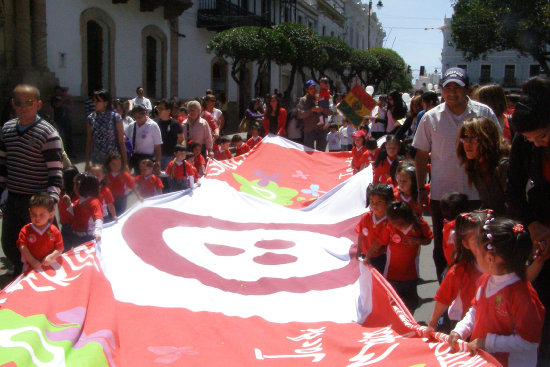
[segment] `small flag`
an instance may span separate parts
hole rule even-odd
[[[376,101],[368,94],[365,91],[357,82],[350,91],[344,98],[342,102],[338,106],[338,108],[354,126],[358,127],[362,122],[364,117],[369,115],[376,105]]]

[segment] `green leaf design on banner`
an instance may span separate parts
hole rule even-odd
[[[259,186],[258,183],[260,179],[249,181],[245,178],[233,172],[233,176],[237,182],[241,185],[239,189],[241,191],[265,200],[273,202],[280,205],[287,206],[291,205],[294,203],[292,199],[298,195],[298,191],[291,188],[281,187],[276,183],[271,180],[268,185],[264,187]]]

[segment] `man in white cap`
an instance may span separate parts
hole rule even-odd
[[[443,219],[440,207],[440,200],[443,195],[450,192],[458,192],[468,195],[471,209],[478,209],[481,204],[478,194],[474,187],[469,185],[465,170],[460,165],[456,152],[456,144],[459,131],[463,122],[474,117],[487,117],[494,121],[498,128],[501,129],[496,116],[488,106],[472,100],[468,97],[469,87],[469,79],[465,70],[457,67],[448,68],[441,80],[443,103],[426,112],[419,123],[413,144],[417,151],[415,158],[418,188],[419,188],[418,197],[419,203],[424,206],[429,202],[425,188],[428,158],[431,158],[430,204],[432,213],[434,240],[433,256],[439,281],[441,282],[446,263],[442,247],[442,239]]]

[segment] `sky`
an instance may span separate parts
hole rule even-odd
[[[418,77],[420,66],[425,66],[428,73],[433,73],[436,67],[439,73],[441,69],[441,52],[443,44],[443,36],[442,31],[436,28],[443,26],[445,16],[452,17],[453,11],[450,0],[382,0],[383,6],[380,10],[376,6],[379,0],[373,0],[373,8],[382,24],[386,35],[383,47],[393,49],[404,59],[406,64],[411,65],[414,79]],[[367,0],[361,1],[368,4]]]

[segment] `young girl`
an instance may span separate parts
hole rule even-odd
[[[429,245],[434,236],[428,224],[423,218],[416,215],[409,205],[404,202],[391,202],[386,209],[386,214],[389,224],[390,239],[386,255],[387,259],[384,275],[404,302],[411,313],[417,308],[419,299],[418,300],[417,285],[419,276],[418,269],[418,258],[420,251],[420,245]]]
[[[113,221],[118,221],[118,216],[116,215],[116,211],[114,203],[115,201],[113,195],[111,191],[107,186],[105,176],[105,169],[103,165],[97,164],[90,167],[90,173],[94,175],[98,180],[100,185],[99,198],[102,205],[104,224]]]
[[[341,148],[342,151],[350,151],[352,148],[352,137],[355,131],[355,128],[350,124],[348,119],[340,115],[336,115],[342,117],[342,121],[343,121],[342,125],[339,129]]]
[[[133,191],[141,202],[143,199],[137,190],[135,182],[131,175],[126,171],[122,169],[122,164],[120,156],[118,153],[112,153],[107,160],[107,185],[113,194],[115,210],[117,214],[121,214],[126,210],[127,204],[127,198],[130,192]]]
[[[135,177],[135,181],[137,186],[137,190],[143,198],[151,197],[162,194],[164,186],[160,178],[156,176],[153,172],[154,162],[149,159],[143,159],[139,164],[141,174]]]
[[[194,161],[194,166],[201,177],[205,175],[206,173],[206,161],[201,153],[201,149],[202,149],[201,143],[195,142],[190,142],[188,146],[189,151],[192,152],[195,158]]]
[[[468,310],[475,295],[477,282],[482,274],[476,263],[474,256],[471,249],[475,246],[477,246],[478,232],[481,227],[490,216],[490,213],[486,211],[475,211],[471,213],[464,213],[457,216],[456,223],[456,241],[458,245],[454,254],[455,261],[448,271],[439,288],[434,297],[436,303],[430,319],[425,334],[427,336],[436,329],[438,321],[448,307],[448,315],[451,322],[451,329],[455,326],[458,321],[462,319]],[[448,332],[449,329],[440,331]]]
[[[75,182],[75,191],[81,196],[69,209],[73,214],[72,229],[74,235],[78,238],[77,245],[92,240],[100,242],[103,225],[103,212],[101,203],[99,200],[99,182],[95,176],[86,173],[77,175]]]
[[[362,216],[360,222],[356,225],[355,230],[358,234],[358,258],[363,260],[365,264],[370,264],[382,274],[384,270],[386,262],[386,247],[389,241],[389,232],[386,214],[386,209],[389,203],[393,201],[393,192],[390,186],[383,184],[376,184],[367,191],[367,201],[369,202],[370,210]]]
[[[395,136],[390,134],[386,136],[386,141],[383,146],[379,153],[377,158],[373,165],[373,183],[386,182],[390,175],[390,167],[393,162],[397,156],[399,152],[400,148],[400,142]]]
[[[418,203],[417,199],[418,193],[416,177],[416,170],[413,163],[407,160],[405,160],[399,164],[396,170],[396,176],[397,186],[394,190],[395,200],[405,202],[410,205],[414,212],[420,216],[423,214],[423,207]]]
[[[361,169],[368,167],[371,163],[375,161],[379,152],[380,148],[378,146],[377,142],[373,137],[369,137],[366,141],[365,146],[366,150],[363,154],[360,161],[361,167]]]
[[[353,142],[352,155],[353,159],[352,160],[351,165],[355,173],[359,172],[361,168],[361,159],[366,150],[365,148],[366,136],[365,132],[361,130],[357,130],[353,135]]]
[[[478,265],[485,274],[481,276],[478,288],[472,306],[464,318],[450,334],[449,341],[452,350],[456,350],[458,338],[465,340],[469,337],[468,348],[472,354],[481,349],[490,352],[502,365],[511,367],[520,366],[524,367],[537,366],[537,350],[541,337],[544,314],[544,309],[534,289],[529,282],[525,280],[525,263],[530,253],[532,246],[529,234],[520,223],[504,218],[489,219],[480,231],[480,243],[473,251]]]
[[[259,143],[262,139],[260,135],[259,134],[259,128],[256,124],[252,124],[250,128],[250,133],[251,137],[248,139],[246,143],[251,149]]]
[[[62,226],[61,232],[63,239],[64,251],[67,251],[73,247],[74,239],[71,227],[71,223],[73,218],[72,214],[68,212],[68,209],[74,201],[76,201],[79,197],[74,190],[74,179],[79,173],[78,169],[74,166],[63,168],[63,173],[62,190],[60,194],[61,199],[58,203],[59,221]]]
[[[455,248],[456,240],[455,221],[458,215],[468,211],[468,197],[466,194],[455,192],[451,192],[443,195],[440,202],[441,212],[444,219],[443,232],[443,241],[442,246],[444,255],[448,265],[451,266],[455,260]]]

